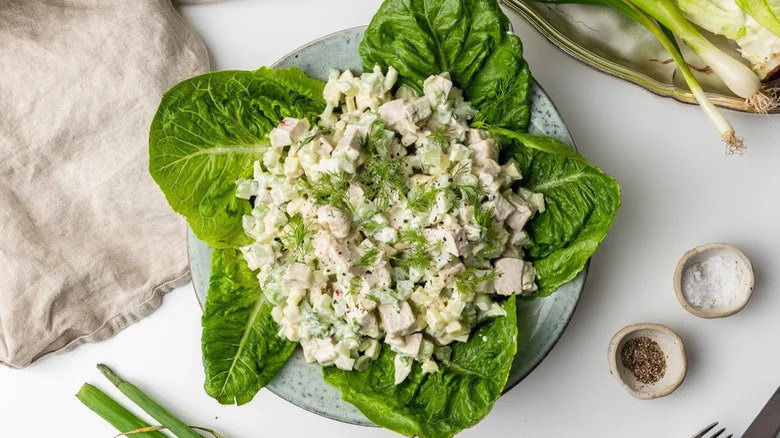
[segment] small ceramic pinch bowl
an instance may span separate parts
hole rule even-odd
[[[683,343],[680,337],[665,325],[644,323],[627,326],[614,335],[609,345],[608,354],[610,372],[616,379],[618,383],[626,392],[639,399],[646,400],[659,398],[670,394],[682,383],[687,371],[687,359]],[[646,337],[656,342],[665,355],[666,369],[662,378],[655,383],[647,384],[638,380],[632,371],[624,367],[622,359],[622,349],[629,340]]]
[[[724,243],[710,243],[692,249],[685,253],[678,263],[674,275],[674,287],[676,296],[681,305],[690,313],[700,318],[718,318],[730,316],[740,311],[747,303],[751,297],[755,282],[754,272],[751,262],[743,252],[731,245]],[[714,295],[723,294],[732,298],[727,302],[718,302],[712,301],[707,304],[700,298],[698,303],[690,298],[686,278],[690,278],[694,271],[703,264],[717,258],[721,265],[730,268],[721,272],[713,272],[705,275],[718,277],[709,281],[710,288],[698,291],[702,293],[706,292]],[[726,291],[713,290],[720,286],[730,289]],[[697,279],[701,280],[702,272],[696,272]]]

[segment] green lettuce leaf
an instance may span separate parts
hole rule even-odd
[[[202,354],[206,377],[205,391],[222,404],[244,404],[250,401],[258,391],[268,383],[285,364],[297,345],[281,338],[277,335],[279,328],[270,315],[273,305],[262,292],[255,274],[249,269],[240,252],[235,249],[215,249],[213,253],[209,291],[202,320]]]
[[[496,126],[523,131],[527,129],[530,113],[529,100],[530,72],[522,54],[522,44],[519,38],[509,32],[510,22],[494,0],[386,0],[368,26],[359,49],[365,71],[369,71],[376,63],[383,67],[394,66],[399,72],[399,81],[420,92],[424,81],[428,76],[447,71],[468,100],[480,111],[478,119]]]
[[[322,96],[323,83],[308,77],[297,69],[275,71],[265,67],[255,71],[226,71],[209,73],[183,81],[166,92],[151,125],[150,134],[150,173],[161,188],[173,209],[186,217],[195,235],[213,247],[236,247],[251,242],[243,232],[241,217],[252,209],[250,203],[235,196],[235,180],[252,175],[252,162],[261,158],[267,144],[267,135],[283,117],[307,118],[313,121],[324,108]]]
[[[516,161],[523,177],[522,186],[544,195],[546,210],[535,216],[526,228],[531,240],[526,247],[526,258],[533,262],[537,272],[538,296],[546,296],[574,278],[584,267],[588,260],[597,249],[610,228],[621,202],[619,185],[615,180],[587,162],[581,155],[567,145],[553,138],[513,132],[501,129],[492,129],[502,142],[502,157]]]
[[[760,24],[775,35],[780,37],[780,0],[736,0],[736,4],[745,12],[751,16]]]
[[[418,436],[422,438],[448,438],[465,428],[472,426],[486,416],[501,393],[507,380],[517,346],[517,324],[515,300],[514,295],[503,304],[508,316],[493,319],[472,332],[469,342],[453,344],[451,363],[441,365],[438,372],[431,374],[423,374],[420,366],[416,364],[408,378],[399,385],[394,385],[394,354],[386,344],[380,357],[364,371],[343,371],[333,367],[323,368],[323,376],[325,381],[341,390],[343,399],[357,407],[368,419],[378,425],[408,436]]]

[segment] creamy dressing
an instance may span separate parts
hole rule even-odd
[[[449,360],[452,342],[466,342],[474,326],[485,319],[504,315],[500,296],[536,292],[534,265],[523,260],[523,247],[529,240],[523,228],[535,213],[545,210],[542,196],[522,188],[515,192],[510,187],[522,178],[514,164],[498,165],[498,144],[487,132],[468,126],[476,113],[445,73],[426,79],[422,96],[403,84],[392,94],[398,74],[391,66],[386,75],[377,67],[357,78],[348,71],[332,71],[322,93],[327,104],[317,127],[302,119],[287,117],[269,135],[270,145],[254,165],[254,178],[237,180],[237,197],[253,201],[254,209],[242,219],[245,232],[256,242],[241,249],[250,268],[256,271],[264,294],[276,304],[271,314],[280,327],[279,336],[301,344],[307,361],[348,370],[362,370],[387,347],[395,351],[395,383],[400,383],[410,374],[414,362],[421,362],[423,373],[434,373]]]

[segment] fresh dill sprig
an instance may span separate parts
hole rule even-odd
[[[466,270],[455,276],[455,286],[459,293],[467,295],[470,295],[476,292],[480,284],[490,281],[496,278],[497,274],[494,272],[479,276],[473,276],[475,270],[472,266],[466,269]]]
[[[377,221],[371,218],[359,223],[365,235],[372,235],[385,227],[385,225]]]
[[[378,117],[371,125],[369,129],[369,133],[361,140],[361,149],[370,156],[382,156],[387,155],[387,152],[384,137],[384,122]]]
[[[442,148],[448,146],[451,140],[452,136],[451,129],[447,126],[440,126],[429,133],[426,138],[430,140],[434,144]]]
[[[430,251],[432,247],[421,231],[409,228],[401,229],[399,238],[410,245],[409,249],[403,252],[401,256],[393,257],[393,260],[402,265],[411,268],[425,269],[430,266],[431,260]]]
[[[415,189],[410,192],[407,199],[407,204],[408,208],[417,213],[428,212],[436,201],[439,190],[435,188],[428,188],[426,189]]]
[[[289,219],[288,223],[285,227],[283,233],[278,237],[284,247],[295,259],[302,259],[309,251],[309,247],[308,243],[310,236],[310,231],[307,225],[305,224],[301,215],[298,214]]]
[[[475,222],[480,229],[483,233],[487,233],[496,226],[493,217],[494,208],[484,208],[477,202],[474,206],[474,216]]]
[[[485,208],[480,204],[479,198],[472,198],[467,201],[473,205],[474,222],[479,227],[481,235],[480,238],[479,248],[474,254],[475,258],[488,259],[498,256],[503,248],[504,243],[501,239],[501,235],[496,227],[496,223],[493,216],[494,211],[493,207]]]
[[[321,175],[320,179],[312,183],[307,183],[310,187],[310,196],[314,203],[320,205],[331,205],[346,212],[352,211],[352,206],[349,202],[348,190],[351,183],[351,176],[343,172],[336,172],[334,173],[326,173]],[[305,181],[302,177],[299,181]]]
[[[362,286],[362,281],[360,277],[354,276],[350,279],[349,283],[348,294],[354,297],[358,295],[357,294]]]
[[[475,118],[472,127],[489,130],[490,121],[501,120],[502,116],[506,109],[515,107],[512,103],[517,94],[518,87],[522,85],[524,81],[508,81],[505,77],[497,80],[495,92],[492,96],[488,95],[484,100],[484,104]]]
[[[464,202],[475,206],[479,205],[482,197],[485,193],[483,189],[477,185],[469,184],[464,184],[456,186],[458,193],[463,201]]]
[[[428,245],[429,243],[422,232],[418,230],[409,227],[401,229],[399,236],[401,240],[410,244],[419,245]]]
[[[369,199],[374,199],[374,203],[382,203],[386,205],[377,206],[381,210],[388,206],[391,199],[394,193],[401,197],[404,193],[406,177],[402,160],[374,155],[365,162],[361,173],[361,177],[366,187],[366,194]]]
[[[449,171],[450,176],[452,179],[454,181],[460,177],[469,174],[469,168],[467,163],[462,161],[458,161],[453,163],[450,168]]]
[[[372,248],[367,249],[365,253],[360,257],[358,265],[361,267],[369,267],[374,265],[376,261],[379,254],[379,248],[375,247],[370,247]]]

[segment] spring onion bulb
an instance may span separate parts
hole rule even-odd
[[[721,79],[732,92],[745,99],[745,106],[754,112],[765,113],[777,107],[777,99],[774,93],[765,94],[760,80],[747,66],[719,49],[702,35],[685,17],[682,12],[672,0],[630,0],[634,5],[666,27],[685,42]]]

